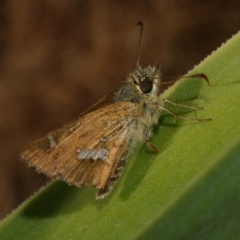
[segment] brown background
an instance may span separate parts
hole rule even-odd
[[[164,76],[176,76],[184,74],[239,30],[240,24],[240,1],[211,0],[139,1],[116,1],[38,0],[0,0],[0,7],[0,177],[0,218],[2,218],[37,189],[46,182],[46,178],[37,174],[19,161],[19,154],[26,145],[32,140],[42,136],[48,131],[58,127],[76,116],[104,95],[118,88],[123,80],[127,72],[135,68],[139,29],[136,24],[140,19],[145,25],[140,61],[142,65],[156,62],[161,65]]]

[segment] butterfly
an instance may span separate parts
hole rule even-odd
[[[86,185],[90,185],[98,189],[96,196],[97,199],[102,198],[109,193],[120,176],[130,153],[137,143],[145,143],[153,151],[158,152],[158,150],[150,141],[152,130],[158,123],[162,111],[164,110],[176,117],[187,119],[189,118],[175,114],[164,106],[165,102],[196,109],[200,108],[183,105],[167,100],[159,100],[159,91],[161,84],[161,72],[159,66],[155,64],[142,67],[137,63],[136,69],[128,74],[124,83],[119,90],[108,95],[84,112],[74,120],[68,123],[61,128],[49,133],[44,137],[33,142],[25,149],[21,155],[21,160],[25,161],[29,166],[36,168],[37,171],[55,179],[60,179],[71,185],[75,185],[79,187]],[[198,74],[194,77],[200,77],[208,81],[206,75],[202,74]],[[139,21],[141,28],[139,45],[140,47],[143,26]],[[207,121],[211,119],[200,119],[200,121]]]

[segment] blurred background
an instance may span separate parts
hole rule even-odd
[[[240,29],[240,2],[231,0],[189,0],[133,1],[53,0],[17,0],[0,0],[0,6],[0,219],[8,214],[22,202],[48,181],[43,175],[39,175],[19,161],[19,153],[33,140],[43,136],[49,131],[59,127],[79,114],[105,95],[117,89],[123,82],[127,73],[135,68],[139,33],[139,28],[135,25],[140,19],[145,25],[141,50],[140,65],[157,62],[161,67],[163,76],[167,77],[183,75],[197,64]]]

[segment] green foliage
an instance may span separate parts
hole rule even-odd
[[[210,162],[204,170],[191,181],[186,186],[180,194],[166,205],[151,222],[147,224],[145,228],[137,235],[136,239],[192,239],[206,239],[210,240],[229,239],[239,239],[240,233],[239,227],[240,225],[239,210],[240,194],[240,188],[239,184],[240,180],[240,137],[238,137],[235,142],[222,152],[215,160]]]
[[[240,232],[236,226],[239,222],[238,218],[240,214],[237,205],[239,201],[239,185],[240,179],[238,158],[239,154],[239,143],[226,147],[239,135],[240,129],[239,121],[240,117],[239,105],[240,101],[240,67],[240,36],[239,33],[188,74],[205,73],[210,80],[210,86],[201,79],[185,79],[180,81],[160,96],[184,104],[199,106],[205,106],[204,110],[192,111],[188,109],[169,105],[173,111],[181,113],[185,116],[197,118],[213,118],[208,122],[189,121],[177,119],[175,123],[173,117],[166,113],[163,114],[160,124],[155,130],[151,140],[159,150],[159,154],[152,153],[143,146],[138,154],[133,154],[130,158],[122,176],[112,192],[105,199],[96,201],[95,196],[96,190],[90,187],[78,188],[59,181],[50,184],[21,206],[0,224],[0,239],[82,239],[129,239],[133,238],[150,239],[179,239],[229,239],[240,239]]]

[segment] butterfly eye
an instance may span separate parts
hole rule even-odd
[[[148,93],[152,90],[153,84],[152,80],[148,77],[145,77],[140,83],[139,85],[142,92],[144,93]]]

